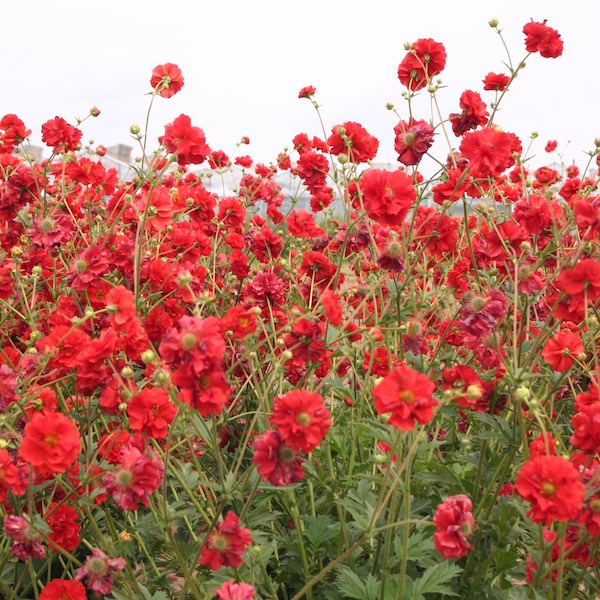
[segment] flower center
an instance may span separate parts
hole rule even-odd
[[[311,419],[309,413],[305,412],[300,412],[296,417],[296,423],[301,426],[305,427],[309,425]]]
[[[600,513],[600,498],[596,498],[592,500],[591,500],[589,504],[590,508],[593,513]]]
[[[548,497],[553,496],[556,490],[556,488],[554,484],[550,482],[543,482],[542,486],[541,487],[540,492],[543,496]]]
[[[117,485],[122,488],[128,488],[131,486],[133,479],[133,474],[130,470],[126,469],[122,469],[117,473],[116,478]]]
[[[412,403],[415,399],[415,394],[410,390],[400,390],[398,396],[401,401],[408,404]]]
[[[183,335],[181,341],[182,346],[184,350],[190,350],[194,348],[197,344],[197,338],[193,333],[189,332]]]
[[[229,547],[229,543],[228,539],[224,536],[220,534],[215,534],[211,539],[210,544],[212,548],[218,552],[222,552],[226,551]]]
[[[87,261],[83,260],[77,260],[75,264],[75,270],[79,273],[84,273],[87,271],[88,265]]]
[[[49,446],[53,448],[57,445],[58,441],[58,437],[56,433],[52,432],[47,434],[43,437],[43,442]]]
[[[88,571],[96,577],[101,577],[107,574],[107,567],[106,563],[102,558],[98,557],[92,557],[88,564]]]
[[[279,451],[279,461],[285,464],[289,464],[293,462],[296,458],[296,454],[292,448],[285,446]]]

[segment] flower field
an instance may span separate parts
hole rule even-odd
[[[463,90],[456,111],[443,115],[438,103],[447,55],[442,42],[425,37],[408,44],[397,71],[401,106],[389,104],[398,162],[384,167],[374,163],[380,141],[354,120],[324,125],[321,137],[299,133],[270,164],[257,163],[246,152],[248,137],[226,154],[185,113],[173,118],[157,141],[147,134],[154,104],[185,93],[184,75],[175,63],[159,64],[150,75],[146,125],[130,127],[138,155],[124,178],[106,164],[104,146],[83,142],[86,119],[103,118],[98,107],[72,125],[57,115],[40,128],[50,157],[38,162],[27,155],[28,126],[14,113],[0,118],[0,595],[1,599],[70,600],[271,599],[292,600],[591,599],[600,597],[600,203],[599,183],[600,139],[593,141],[584,165],[563,165],[555,142],[504,130],[499,106],[528,65],[562,56],[562,36],[545,22],[530,21],[523,26],[524,46],[506,50],[506,73],[487,73],[478,90]],[[299,103],[322,123],[317,90],[311,85],[299,89]],[[491,31],[504,42],[498,22],[490,21]],[[283,175],[293,182],[288,191],[279,184]],[[532,168],[532,157],[548,165]]]

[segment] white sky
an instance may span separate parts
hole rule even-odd
[[[448,55],[446,70],[440,76],[448,87],[439,93],[443,112],[458,112],[458,98],[464,89],[479,91],[487,102],[492,101],[493,92],[483,92],[481,80],[489,71],[507,72],[501,62],[506,59],[499,37],[487,24],[491,17],[499,19],[514,62],[525,56],[522,28],[530,19],[543,20],[562,34],[565,49],[560,59],[546,59],[534,54],[503,102],[497,124],[518,134],[525,143],[532,130],[541,134],[534,147],[534,165],[553,160],[542,151],[546,140],[557,139],[566,161],[583,164],[595,138],[600,136],[600,83],[597,46],[600,5],[599,0],[538,0],[493,2],[433,0],[413,1],[302,0],[297,2],[245,0],[143,0],[90,2],[83,0],[2,0],[3,89],[0,94],[0,114],[16,113],[33,132],[32,143],[40,143],[40,124],[58,114],[73,124],[75,116],[85,116],[93,104],[102,109],[102,116],[83,124],[84,138],[107,146],[118,143],[133,144],[128,131],[132,123],[143,124],[149,99],[149,80],[153,67],[164,62],[178,63],[186,79],[182,91],[171,99],[158,98],[152,113],[149,145],[153,147],[165,124],[181,113],[189,114],[194,124],[203,128],[210,146],[230,153],[242,134],[251,137],[251,145],[240,150],[268,163],[299,132],[322,134],[316,113],[308,101],[296,98],[301,86],[315,85],[328,135],[333,125],[349,120],[357,121],[380,140],[379,161],[395,161],[392,130],[398,119],[384,107],[391,100],[404,118],[407,114],[396,72],[404,53],[404,43],[428,36],[445,44]],[[415,116],[429,119],[427,92],[423,92]],[[441,158],[448,152],[443,140],[438,138],[432,152]]]

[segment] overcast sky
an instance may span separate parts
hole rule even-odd
[[[149,80],[154,65],[175,62],[182,69],[186,83],[181,92],[171,99],[158,98],[151,115],[151,147],[166,124],[181,113],[189,114],[194,124],[203,128],[210,146],[230,153],[242,135],[251,137],[251,145],[243,150],[262,162],[272,161],[297,133],[322,134],[316,113],[308,101],[296,98],[300,87],[314,84],[328,134],[332,126],[347,120],[357,121],[380,140],[379,161],[394,161],[393,128],[398,119],[384,107],[387,101],[394,102],[402,116],[407,116],[396,71],[405,53],[404,43],[428,36],[445,44],[448,55],[446,70],[440,76],[448,87],[439,93],[443,112],[458,112],[458,98],[464,89],[478,90],[489,103],[494,93],[482,91],[482,79],[489,71],[507,72],[501,61],[507,60],[498,35],[488,25],[489,18],[498,18],[514,62],[525,56],[522,26],[532,18],[559,30],[564,40],[564,54],[555,60],[533,55],[504,100],[496,123],[526,139],[533,130],[541,134],[533,149],[537,165],[549,160],[542,150],[546,140],[556,138],[567,162],[582,164],[596,137],[600,137],[600,78],[598,74],[598,27],[600,11],[599,0],[536,0],[499,2],[431,0],[421,2],[336,0],[267,1],[233,0],[196,1],[170,0],[131,0],[92,2],[81,0],[2,0],[3,83],[0,98],[0,115],[16,112],[33,132],[32,143],[40,143],[40,124],[58,114],[73,124],[75,116],[85,116],[93,104],[102,109],[102,116],[83,125],[84,137],[106,145],[130,143],[129,125],[144,122],[148,102]],[[428,96],[424,91],[415,116],[430,119]],[[447,149],[439,138],[432,152],[443,158]]]

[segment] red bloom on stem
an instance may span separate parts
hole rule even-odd
[[[19,516],[15,515],[5,515],[3,520],[5,534],[13,540],[10,552],[20,560],[25,561],[32,557],[38,559],[45,557],[45,548],[42,544],[42,534],[35,528],[34,528],[28,515]]]
[[[415,91],[423,88],[430,79],[441,72],[445,66],[446,59],[447,55],[443,44],[437,42],[430,38],[417,40],[412,46],[411,50],[405,57],[398,67],[398,76],[402,84],[409,89]]]
[[[41,592],[38,600],[86,600],[87,596],[84,585],[78,581],[74,580],[52,579],[54,580],[49,581]]]
[[[355,122],[346,122],[341,125],[333,126],[332,133],[327,140],[332,154],[338,155],[343,153],[347,155],[350,161],[356,163],[362,163],[373,159],[377,153],[379,142],[375,137],[371,135],[359,124]]]
[[[79,148],[82,135],[82,131],[69,124],[62,118],[57,116],[42,125],[42,140],[48,146],[53,148],[57,152],[63,152],[74,151]]]
[[[485,125],[488,121],[488,116],[487,107],[478,93],[470,90],[465,90],[460,97],[459,105],[462,110],[461,114],[451,113],[449,116],[454,134],[458,136],[462,135],[469,130]]]
[[[484,392],[482,381],[472,368],[466,365],[460,365],[442,370],[442,389],[451,392],[451,399],[462,407],[468,407],[475,408]]]
[[[465,134],[460,145],[460,151],[463,157],[469,160],[470,175],[485,178],[489,176],[494,177],[498,176],[515,163],[514,153],[520,154],[522,149],[519,139],[513,134],[490,127]]]
[[[402,364],[397,366],[373,388],[373,393],[376,409],[379,415],[389,414],[388,423],[404,431],[411,431],[417,422],[424,424],[428,423],[433,417],[433,409],[437,404],[432,395],[436,385],[422,374]]]
[[[559,274],[557,287],[562,291],[571,296],[579,295],[583,296],[584,292],[587,292],[588,302],[594,303],[600,296],[600,262],[594,260],[590,258],[586,258],[578,263],[571,269],[564,270]]]
[[[469,303],[464,305],[460,313],[460,323],[464,331],[475,338],[481,339],[487,337],[494,329],[500,320],[507,316],[508,308],[508,300],[502,293],[495,289],[491,289],[484,297],[475,296]]]
[[[444,558],[458,558],[466,556],[473,547],[468,540],[474,531],[475,522],[472,512],[472,501],[466,496],[461,494],[449,497],[437,507],[433,520],[436,530],[434,537],[435,547]]]
[[[168,152],[175,154],[179,165],[195,164],[199,164],[203,163],[211,151],[206,142],[205,135],[202,129],[191,125],[191,120],[189,116],[182,114],[171,123],[165,126],[165,134],[158,139],[164,145]]]
[[[157,66],[153,69],[150,83],[152,88],[162,97],[169,98],[176,94],[183,87],[184,79],[181,71],[177,65],[170,63],[167,63]]]
[[[590,404],[579,407],[577,413],[571,418],[573,430],[573,435],[570,440],[573,447],[580,449],[581,451],[592,455],[600,452],[600,402],[596,401],[595,403]]]
[[[167,393],[163,390],[159,388],[144,388],[141,392],[132,398],[128,404],[127,408],[127,412],[129,419],[129,426],[134,431],[140,431],[156,439],[163,439],[167,434],[168,428],[177,413],[177,407],[171,402]]]
[[[483,81],[484,86],[484,90],[489,91],[497,91],[501,92],[504,91],[510,82],[510,77],[503,74],[498,74],[491,72],[486,75]]]
[[[52,475],[65,472],[75,461],[79,453],[81,445],[80,436],[75,424],[65,415],[55,412],[36,413],[25,427],[24,436],[19,452],[20,457],[34,467],[35,471],[43,475]]]
[[[28,137],[32,132],[26,128],[22,120],[13,114],[7,114],[0,119],[0,152],[4,152],[8,153],[12,152],[14,148]]]
[[[381,224],[393,226],[402,224],[410,208],[416,200],[416,191],[411,178],[404,172],[399,170],[391,172],[386,170],[370,169],[363,173],[360,179],[358,188],[352,183],[350,189],[353,194],[353,206],[359,210],[363,205],[370,218]]]
[[[304,87],[300,89],[298,96],[300,98],[309,98],[315,94],[316,93],[316,89],[314,86],[310,85]]]
[[[304,475],[301,456],[292,448],[285,443],[279,431],[267,431],[256,439],[254,443],[254,455],[252,461],[257,467],[258,472],[263,480],[274,486],[283,486],[296,483],[302,479]]]
[[[81,539],[79,534],[81,527],[78,521],[79,516],[76,510],[71,505],[53,503],[49,508],[46,514],[45,519],[49,527],[51,528],[51,532],[48,536],[49,540],[47,545],[59,552],[61,548],[70,552],[76,549],[79,544]]]
[[[307,452],[311,452],[319,445],[331,426],[331,415],[328,409],[323,405],[323,399],[320,394],[303,390],[296,390],[276,397],[274,402],[272,415],[269,422],[277,428],[283,439],[293,450]]]
[[[15,489],[20,480],[18,468],[14,463],[10,455],[6,449],[2,448],[0,451],[0,502],[4,502],[8,496],[7,492],[11,490],[15,495],[17,490]]]
[[[243,563],[243,554],[252,541],[250,530],[245,528],[241,528],[239,519],[236,514],[230,511],[217,529],[209,534],[201,549],[200,565],[206,566],[212,570],[217,570],[223,567],[231,567],[235,568],[240,567]]]
[[[560,35],[558,31],[546,25],[546,20],[540,23],[532,20],[523,27],[523,32],[526,36],[525,43],[527,52],[539,52],[542,57],[553,58],[559,57],[562,53],[563,49],[563,43]]]
[[[423,156],[429,149],[433,143],[434,129],[430,124],[423,120],[415,120],[411,118],[408,122],[401,121],[394,127],[395,137],[394,147],[398,155],[398,161],[406,166],[419,164]]]
[[[554,521],[569,521],[576,518],[583,505],[584,493],[584,487],[577,470],[573,464],[560,456],[548,455],[541,455],[532,458],[525,463],[517,475],[516,490],[522,498],[531,503],[531,508],[527,514],[534,522],[549,525]]]
[[[545,362],[551,366],[554,371],[563,372],[567,371],[574,363],[579,356],[585,353],[584,345],[579,334],[571,329],[565,327],[546,342],[542,351],[542,356]]]

